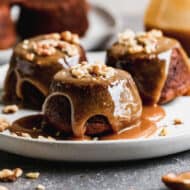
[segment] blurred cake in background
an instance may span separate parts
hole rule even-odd
[[[55,32],[60,32],[66,30],[76,33],[80,36],[83,36],[86,32],[88,28],[88,12],[89,6],[86,0],[31,0],[22,0],[20,4],[21,11],[17,26],[18,33],[22,38],[26,38],[41,34],[45,34]]]
[[[11,8],[9,4],[9,1],[3,1],[1,2],[0,3],[0,49],[5,49],[10,47],[15,44],[16,38],[15,27],[13,21],[12,22],[11,17],[10,10]]]
[[[86,0],[26,0],[0,0],[0,49],[6,49],[15,45],[16,40],[16,36],[18,36],[22,39],[42,34],[54,33],[55,32],[60,32],[68,30],[79,35],[80,36],[84,36],[88,28],[89,24],[88,19],[88,15],[89,5]],[[16,4],[20,9],[19,20],[15,23],[11,17],[11,9]]]
[[[186,50],[189,56],[190,54],[190,1],[188,0],[151,0],[147,9],[144,20],[146,30],[149,30],[154,28],[161,29],[164,33],[165,35],[178,39]]]

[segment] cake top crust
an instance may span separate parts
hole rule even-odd
[[[14,54],[20,58],[22,58],[32,62],[34,61],[35,63],[44,64],[50,62],[57,62],[59,59],[80,56],[80,47],[79,42],[80,44],[79,38],[77,34],[72,34],[71,32],[67,31],[66,32],[58,33],[53,33],[51,34],[38,36],[30,39],[24,40],[24,41],[20,43],[15,47]]]
[[[91,63],[85,62],[81,62],[81,63],[70,68],[66,70],[63,70],[59,72],[55,75],[54,79],[58,81],[67,80],[70,78],[72,80],[77,80],[81,81],[90,80],[96,81],[103,80],[108,80],[112,78],[117,74],[116,69],[106,66],[104,63],[100,62],[96,61],[98,62]]]
[[[171,49],[175,47],[180,47],[180,46],[179,42],[174,39],[165,37],[162,32],[163,31],[157,30],[152,30],[148,32],[141,32],[135,33],[135,32],[131,30],[127,30],[118,35],[118,39],[116,43],[112,46],[111,51],[116,55],[126,55],[124,54],[133,55],[140,55],[138,54],[145,55],[158,54]]]

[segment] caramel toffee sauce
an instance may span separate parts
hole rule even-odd
[[[160,106],[154,105],[156,106],[144,106],[142,116],[140,121],[132,126],[125,129],[117,133],[109,134],[99,137],[99,140],[115,140],[124,139],[145,138],[149,137],[152,135],[157,131],[157,122],[158,122],[165,117],[165,111]],[[23,133],[27,133],[31,135],[32,138],[37,138],[40,136],[48,137],[49,136],[53,137],[59,140],[92,140],[92,137],[85,136],[83,137],[73,137],[72,135],[68,136],[65,135],[56,130],[54,127],[46,123],[44,123],[44,116],[42,115],[31,115],[33,116],[29,116],[21,118],[13,122],[12,126],[10,129],[10,131],[17,134],[18,136],[22,136]]]

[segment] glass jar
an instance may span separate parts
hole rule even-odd
[[[145,30],[149,30],[154,28],[162,30],[165,35],[171,37],[175,38],[180,41],[183,46],[187,52],[190,57],[190,0],[151,0],[145,14],[144,20]]]

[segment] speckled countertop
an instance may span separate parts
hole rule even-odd
[[[38,171],[41,173],[40,177],[36,180],[29,180],[24,178],[24,177],[13,183],[0,183],[0,185],[5,185],[11,190],[34,190],[38,184],[43,184],[46,188],[46,190],[117,190],[166,190],[160,179],[162,175],[168,172],[180,172],[186,170],[190,170],[190,152],[187,152],[167,157],[150,160],[127,162],[105,163],[74,163],[52,162],[43,161],[30,159],[9,154],[0,152],[0,168],[10,168],[21,167],[26,172],[34,171]]]

